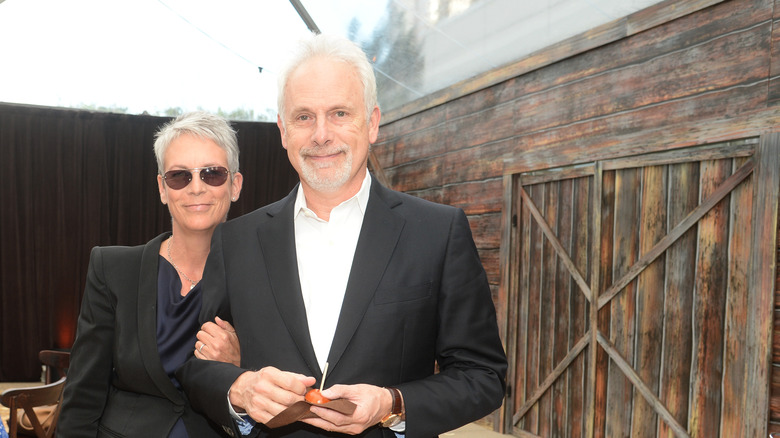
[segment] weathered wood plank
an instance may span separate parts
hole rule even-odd
[[[573,282],[569,270],[575,267],[570,259],[572,244],[572,232],[574,215],[573,210],[573,183],[571,179],[565,179],[558,182],[558,190],[557,237],[563,251],[572,265],[567,267],[562,258],[557,257],[555,272],[555,286],[553,346],[553,365],[557,368],[567,355],[570,344],[576,341],[570,338],[572,293],[581,293],[577,290],[572,290],[571,286]],[[556,379],[552,387],[552,402],[551,437],[564,437],[572,426],[568,414],[569,374],[565,372]]]
[[[590,207],[592,201],[591,194],[593,175],[574,179],[573,192],[573,206],[571,259],[578,271],[585,275],[585,281],[590,282],[590,268],[589,264],[591,249],[590,238],[593,220]],[[570,424],[568,436],[572,438],[584,438],[586,421],[585,401],[587,392],[586,380],[588,375],[587,367],[589,352],[587,351],[577,357],[568,368],[569,380],[567,414]],[[576,283],[570,283],[571,308],[569,349],[574,348],[573,341],[586,335],[589,326],[587,322],[590,316],[588,312],[588,301]],[[597,348],[594,343],[589,345],[588,349]]]
[[[521,377],[517,374],[519,333],[520,295],[519,283],[520,275],[520,260],[518,256],[523,246],[520,242],[520,231],[517,221],[517,209],[513,193],[516,177],[507,174],[503,179],[503,191],[504,205],[500,219],[501,225],[500,270],[501,281],[498,287],[498,301],[496,305],[496,310],[500,333],[509,366],[507,370],[505,396],[502,408],[498,410],[497,431],[504,434],[510,433],[513,427],[512,417],[515,407],[515,392],[517,388],[517,379]]]
[[[442,106],[437,108],[432,108],[426,111],[412,114],[402,119],[391,120],[386,117],[384,110],[380,121],[380,130],[377,145],[382,145],[388,142],[393,143],[396,138],[418,131],[427,129],[442,123],[446,120],[448,110],[448,106]],[[387,164],[392,165],[395,161],[388,161]]]
[[[662,350],[665,274],[664,269],[665,257],[661,256],[648,266],[637,278],[637,315],[636,361],[634,365],[638,375],[649,389],[657,396],[660,383],[661,356]],[[667,183],[667,166],[652,166],[643,168],[642,175],[639,232],[639,253],[644,254],[666,235],[667,216],[666,218],[668,184]],[[631,426],[631,437],[642,437],[655,438],[658,419],[653,406],[637,391],[634,396],[633,415]]]
[[[497,249],[480,249],[479,252],[480,259],[487,275],[488,281],[491,285],[498,285],[500,278],[500,271],[499,267],[500,263],[499,258],[499,250]]]
[[[497,248],[492,248],[490,249],[479,249],[478,251],[480,259],[487,276],[488,282],[491,286],[491,289],[495,288],[497,290],[500,280],[500,250]]]
[[[499,212],[468,216],[470,227],[475,241],[479,249],[496,249],[501,247],[501,235],[500,231],[502,227],[502,214]]]
[[[755,176],[747,180],[732,191],[730,196],[729,217],[729,225],[730,231],[728,249],[728,280],[726,292],[725,335],[722,391],[723,397],[721,416],[721,436],[738,436],[742,434],[752,417],[751,413],[745,411],[745,399],[753,396],[746,393],[747,379],[746,363],[745,359],[751,355],[745,341],[750,335],[747,331],[748,299],[751,292],[749,288],[749,268],[753,229],[753,195]],[[734,159],[735,168],[745,163],[745,158]]]
[[[598,262],[597,280],[599,288],[599,294],[612,283],[614,251],[615,211],[616,171],[601,172],[601,167],[597,164],[597,178],[601,174],[601,193],[594,194],[600,199],[599,206],[600,221],[596,230],[600,233],[597,237],[599,241],[596,254]],[[594,350],[596,356],[594,365],[595,371],[593,418],[592,432],[589,436],[602,437],[606,436],[608,376],[609,358],[605,351],[598,347],[595,337],[597,333],[610,333],[611,315],[611,303],[607,303],[601,310],[595,301],[591,303],[592,314],[597,314],[597,324],[598,330],[593,332],[594,336],[591,346]]]
[[[463,208],[467,215],[473,215],[500,212],[502,204],[501,197],[496,195],[501,192],[502,180],[499,176],[498,178],[475,182],[453,185],[449,185],[442,188],[442,194],[440,202],[458,207]]]
[[[427,157],[440,155],[450,149],[449,143],[451,143],[455,128],[452,124],[444,123],[439,123],[427,129],[414,129],[403,134],[393,145],[393,162],[385,164],[392,167],[416,161]]]
[[[412,162],[391,168],[385,168],[385,173],[393,188],[397,190],[406,192],[423,189],[428,189],[442,186],[441,179],[441,167],[443,163],[437,159],[429,159]]]
[[[724,329],[728,249],[728,202],[724,199],[712,208],[698,223],[698,238],[696,292],[694,299],[693,344],[693,355],[689,420],[689,431],[694,436],[719,436],[719,423],[713,419],[719,418],[722,400],[721,390],[722,380]],[[706,200],[731,174],[731,160],[703,161],[701,167],[701,199]]]
[[[616,170],[615,189],[615,218],[613,263],[613,277],[620,278],[626,273],[639,257],[639,238],[637,226],[639,222],[639,190],[641,182],[641,173],[636,169]],[[620,355],[628,359],[629,365],[633,364],[636,329],[636,283],[632,282],[623,287],[621,293],[612,299],[609,337]],[[610,366],[608,375],[609,379],[607,407],[607,423],[606,436],[615,437],[630,436],[633,393],[633,387],[623,371],[616,367]]]
[[[666,250],[666,283],[664,305],[664,323],[663,356],[664,360],[661,377],[660,398],[678,423],[687,426],[689,385],[690,379],[692,341],[690,337],[692,316],[696,247],[696,228],[691,228],[683,234]],[[698,205],[699,182],[698,161],[669,165],[669,186],[676,188],[670,192],[667,214],[667,230],[671,231],[679,223]],[[663,421],[659,426],[659,438],[674,438],[674,431]]]
[[[540,171],[523,173],[523,181],[527,184],[533,184],[557,180],[560,180],[574,178],[580,178],[584,176],[591,176],[594,172],[594,164],[591,163],[587,164],[572,166],[567,166],[560,168],[545,169]]]
[[[481,180],[502,173],[504,165],[502,155],[508,151],[514,148],[515,140],[511,139],[485,144],[478,147],[468,148],[446,153],[437,159],[442,160],[442,183],[446,185],[460,182]],[[524,178],[525,184],[533,182]]]
[[[780,104],[780,5],[776,0],[775,2],[773,21],[772,42],[771,49],[770,82],[767,99],[769,105],[776,105]]]
[[[517,407],[521,406],[527,399],[529,395],[527,380],[528,369],[526,368],[529,342],[529,313],[536,310],[530,308],[530,292],[532,249],[533,245],[532,234],[533,219],[528,209],[523,207],[524,203],[519,195],[522,181],[518,178],[513,186],[514,194],[518,194],[513,200],[516,214],[519,221],[518,230],[518,247],[520,261],[519,294],[522,290],[522,295],[518,298],[520,305],[518,324],[518,356],[516,373],[515,396],[515,410],[511,411],[508,417],[512,417],[512,425],[516,423],[514,416],[517,412]]]
[[[557,280],[556,272],[558,257],[551,241],[545,236],[542,248],[542,257],[541,261],[542,273],[542,305],[540,309],[541,319],[540,327],[542,340],[540,346],[540,366],[539,370],[540,380],[544,381],[552,373],[555,366],[553,355],[554,332],[556,315],[555,311],[556,295],[558,291],[556,284]],[[543,185],[545,189],[543,206],[539,211],[543,211],[544,219],[552,228],[553,235],[557,234],[559,212],[560,212],[559,182],[551,182]],[[548,390],[542,396],[539,401],[539,434],[543,436],[550,436],[552,432],[552,392]]]
[[[774,325],[773,329],[772,352],[772,358],[771,362],[775,364],[780,364],[780,310],[777,301],[777,292],[778,288],[776,287],[775,291],[776,299],[775,298],[774,309],[773,323]],[[772,412],[772,418],[775,419],[780,420],[780,411],[776,412]],[[777,395],[780,396],[780,391]]]
[[[529,244],[531,246],[530,257],[527,263],[535,267],[529,272],[528,307],[529,311],[527,333],[527,363],[525,370],[527,376],[525,394],[531,394],[535,392],[543,378],[540,374],[541,361],[540,354],[540,344],[546,341],[541,333],[542,305],[542,296],[544,292],[542,286],[542,274],[539,263],[531,263],[531,260],[537,261],[542,259],[543,253],[544,238],[540,227],[531,219],[531,232]],[[534,433],[538,433],[539,425],[539,406],[535,405],[524,417],[525,421],[523,426],[524,430]],[[544,186],[536,185],[529,188],[529,194],[533,202],[539,206],[544,206]]]
[[[748,138],[688,148],[684,148],[661,152],[638,155],[606,161],[604,165],[604,169],[618,169],[630,167],[640,167],[680,163],[687,163],[692,161],[711,160],[739,157],[747,157],[752,156],[759,141],[759,138]]]

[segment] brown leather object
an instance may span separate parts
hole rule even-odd
[[[267,422],[266,426],[270,428],[276,428],[281,427],[302,419],[312,418],[317,416],[309,410],[312,404],[306,401],[299,401],[289,407]],[[338,399],[322,404],[318,404],[317,406],[335,410],[345,415],[350,415],[356,410],[356,404],[344,399]]]

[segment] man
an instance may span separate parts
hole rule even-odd
[[[300,177],[300,184],[285,199],[222,225],[215,232],[204,276],[203,321],[219,316],[233,323],[241,344],[242,367],[201,360],[189,360],[178,374],[193,404],[226,428],[236,429],[236,412],[248,415],[257,424],[254,432],[267,437],[300,437],[356,435],[368,437],[432,437],[485,416],[501,405],[507,362],[499,337],[488,284],[463,210],[429,202],[382,187],[367,171],[369,146],[377,139],[380,118],[373,69],[358,46],[340,37],[318,35],[306,40],[280,76],[278,127],[290,160]],[[308,387],[319,386],[327,363],[324,397],[349,400],[357,406],[350,416],[330,409],[312,406],[315,416],[274,430],[264,424],[303,397]]]

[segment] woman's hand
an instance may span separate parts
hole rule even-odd
[[[200,359],[211,360],[230,363],[240,367],[240,345],[235,330],[231,324],[216,316],[215,322],[205,322],[197,334],[197,340],[195,344],[195,356]]]

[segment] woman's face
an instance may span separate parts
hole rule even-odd
[[[200,170],[190,170],[193,179],[183,188],[176,190],[170,187],[162,177],[158,175],[158,185],[161,201],[168,206],[172,219],[174,232],[212,232],[217,225],[226,220],[231,201],[238,198],[242,183],[242,175],[238,173],[229,175],[224,184],[217,186],[209,185],[200,178]],[[226,152],[211,140],[185,134],[173,141],[168,147],[163,156],[164,172],[174,170],[213,167],[228,167]]]

